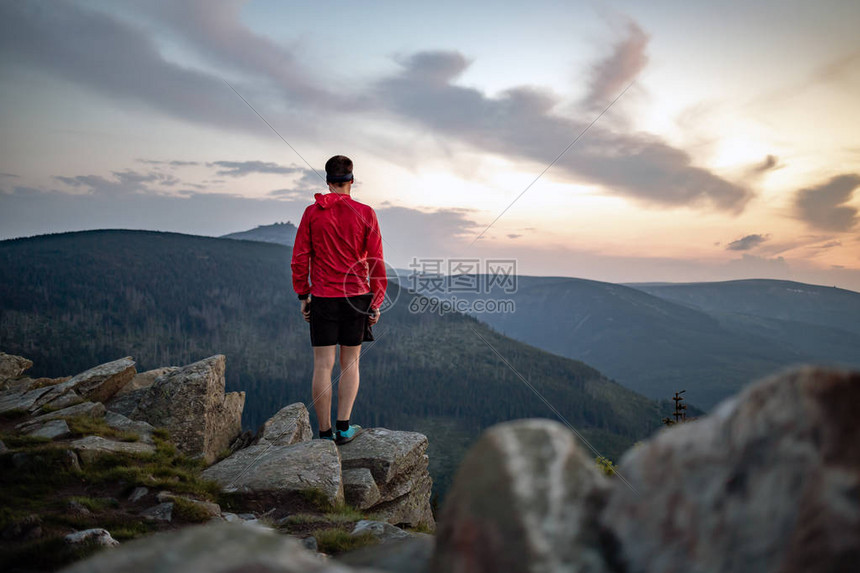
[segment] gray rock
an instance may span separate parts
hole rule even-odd
[[[351,442],[340,447],[343,469],[368,468],[378,484],[385,484],[391,481],[394,476],[419,463],[425,452],[428,444],[427,437],[419,433],[411,432],[392,431],[384,428],[370,428],[365,430]]]
[[[373,567],[389,573],[428,573],[430,561],[434,551],[435,543],[433,536],[424,534],[413,534],[408,538],[366,547],[338,556],[338,561],[354,567]]]
[[[139,501],[149,493],[149,489],[147,487],[137,486],[131,493],[128,498],[129,502],[135,503]]]
[[[23,357],[0,352],[0,381],[19,377],[26,371],[32,367],[33,363],[32,361]]]
[[[16,410],[27,411],[33,406],[38,399],[49,391],[51,387],[43,387],[30,390],[23,389],[19,390],[8,390],[0,391],[0,413],[4,413]]]
[[[66,505],[67,510],[75,514],[84,515],[90,515],[92,512],[86,507],[79,502],[75,500],[70,500]]]
[[[171,522],[174,505],[172,502],[164,502],[147,509],[140,513],[140,516],[149,521],[156,521]]]
[[[323,561],[305,549],[299,541],[266,528],[244,526],[222,522],[192,527],[158,534],[126,543],[110,551],[104,551],[62,570],[65,573],[113,573],[117,571],[156,571],[163,573],[205,572],[210,573],[235,573],[240,571],[266,573],[374,573],[373,569],[355,569],[344,566],[332,560]]]
[[[486,431],[469,451],[461,464],[440,516],[436,542],[437,546],[431,568],[434,572],[533,571],[608,572],[599,543],[598,517],[607,483],[569,430],[557,422],[533,418],[500,424]]]
[[[291,445],[300,442],[311,440],[313,436],[310,424],[308,411],[303,403],[294,403],[283,408],[263,424],[258,444]]]
[[[411,536],[409,533],[389,523],[385,522],[369,520],[362,520],[357,522],[351,534],[353,536],[369,533],[381,541],[387,541],[405,539]]]
[[[243,520],[239,516],[234,513],[227,512],[223,512],[221,515],[222,519],[228,522],[233,523],[241,522]]]
[[[345,499],[349,505],[359,510],[365,510],[371,507],[381,499],[381,496],[378,488],[369,469],[365,468],[357,468],[343,470],[342,475]]]
[[[242,520],[247,522],[250,521],[255,521],[257,520],[257,516],[255,514],[251,513],[242,513],[237,516]]]
[[[148,392],[149,388],[142,388],[134,391],[127,392],[121,395],[117,394],[105,404],[108,410],[114,412],[118,413],[126,417],[131,418],[140,402]]]
[[[425,453],[428,444],[426,436],[418,433],[393,431],[382,428],[372,428],[366,430],[351,442],[340,447],[343,469],[352,481],[347,502],[356,506],[366,506],[367,502],[363,495],[373,496],[372,488],[362,481],[366,476],[350,473],[354,470],[365,469],[370,472],[379,492],[379,499],[364,509],[394,524],[434,527],[430,501],[432,482],[428,470],[428,461]]]
[[[87,436],[69,443],[69,447],[76,451],[82,462],[89,464],[105,454],[123,453],[133,455],[142,455],[155,453],[155,447],[149,444],[138,442],[122,442],[111,440],[98,436]]]
[[[96,418],[104,417],[105,409],[104,405],[98,402],[85,402],[80,404],[38,416],[16,426],[21,432],[26,432],[38,427],[51,420],[66,419],[81,416]]]
[[[165,427],[169,432],[172,440],[182,452],[192,456],[200,456],[208,463],[214,462],[219,456],[241,432],[241,416],[244,403],[244,392],[225,394],[225,356],[217,355],[159,376],[148,389],[133,392],[145,392],[129,418],[146,421],[156,427]]]
[[[87,400],[105,403],[133,378],[136,373],[134,360],[130,357],[127,357],[97,366],[75,376],[67,382],[80,395]]]
[[[136,374],[129,382],[117,391],[115,397],[119,398],[131,392],[150,387],[155,381],[159,377],[165,374],[178,370],[178,367],[163,367]]]
[[[5,527],[0,538],[7,540],[29,540],[36,539],[42,536],[42,522],[41,517],[36,514],[30,514],[20,519],[14,520]]]
[[[309,551],[314,552],[318,552],[318,544],[317,539],[313,536],[308,536],[300,540],[303,546]]]
[[[85,543],[94,543],[97,545],[107,547],[114,547],[119,545],[119,542],[114,539],[107,530],[99,528],[94,528],[76,532],[66,535],[64,539],[66,544],[73,545],[77,545]]]
[[[84,402],[84,399],[72,389],[65,391],[57,391],[56,387],[52,387],[44,396],[37,400],[30,409],[31,412],[44,411],[50,410],[53,411],[64,409]]]
[[[27,435],[34,437],[38,437],[50,439],[59,439],[68,436],[70,433],[70,429],[66,421],[62,419],[48,421],[28,432]]]
[[[154,442],[153,437],[154,427],[146,422],[132,420],[121,414],[108,410],[105,414],[105,420],[108,426],[117,430],[136,434],[142,443],[153,444]]]
[[[309,496],[331,505],[342,502],[344,498],[338,450],[332,441],[325,440],[314,440],[288,446],[254,445],[239,451],[203,471],[202,476],[220,484],[224,490],[238,496],[246,506],[263,512],[270,508],[308,500]]]
[[[621,548],[621,557],[630,573],[671,570],[695,572],[778,571],[785,573],[852,570],[860,560],[860,421],[855,410],[860,402],[860,374],[804,367],[760,382],[718,406],[711,416],[664,430],[657,437],[631,450],[622,459],[618,469],[632,488],[616,481],[602,520]]]
[[[81,472],[80,459],[77,453],[72,450],[63,450],[61,455],[60,462],[61,466],[65,469],[76,472]]]

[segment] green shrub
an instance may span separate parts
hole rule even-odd
[[[368,532],[364,532],[354,536],[344,529],[338,528],[330,529],[317,529],[312,532],[317,541],[319,551],[329,554],[338,554],[379,543],[379,540],[372,534]]]

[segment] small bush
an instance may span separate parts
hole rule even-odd
[[[612,476],[616,474],[616,470],[615,466],[611,460],[603,456],[598,456],[595,460],[596,465],[599,471],[608,476]]]
[[[182,520],[193,523],[199,523],[208,521],[211,517],[210,512],[200,505],[181,497],[174,497],[170,500],[174,503],[174,515]]]

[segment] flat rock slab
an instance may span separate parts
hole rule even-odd
[[[168,373],[178,370],[178,367],[163,367],[139,373],[138,373],[124,386],[117,391],[115,397],[120,397],[136,390],[147,388],[153,384],[157,378]]]
[[[370,428],[365,430],[351,442],[340,446],[343,469],[368,468],[378,484],[385,484],[392,480],[397,474],[419,463],[424,456],[428,443],[427,437],[420,433],[412,432],[393,431],[383,428]]]
[[[368,533],[382,541],[401,540],[411,537],[409,533],[389,523],[385,522],[370,520],[362,520],[357,522],[353,530],[350,535],[355,536]]]
[[[220,484],[225,492],[234,493],[247,503],[254,504],[262,511],[270,509],[273,505],[284,504],[307,498],[309,494],[322,495],[322,500],[331,505],[344,501],[339,452],[333,442],[328,440],[313,440],[288,446],[255,445],[238,451],[227,458],[205,470],[201,475]]]
[[[28,436],[33,437],[45,438],[53,440],[63,438],[70,434],[70,428],[65,420],[59,419],[61,420],[53,420],[46,422],[40,426],[35,428],[27,433]]]
[[[272,417],[264,423],[258,444],[288,445],[311,440],[313,436],[310,424],[308,411],[303,403],[294,403],[283,408]]]
[[[485,432],[468,452],[458,471],[441,513],[437,533],[437,548],[431,568],[433,572],[524,571],[561,571],[602,573],[610,571],[600,550],[597,522],[603,493],[609,485],[566,426],[550,420],[532,419],[509,422],[494,426]]]
[[[137,435],[142,443],[153,444],[154,442],[153,437],[154,427],[146,422],[132,420],[118,413],[108,410],[105,414],[105,421],[110,427],[120,431],[133,433]]]
[[[50,387],[44,387],[31,390],[12,390],[0,391],[0,413],[10,412],[16,410],[27,411],[32,408],[36,401],[49,391]]]
[[[63,573],[113,573],[117,571],[157,571],[161,573],[185,573],[192,572],[225,573],[249,572],[270,573],[380,573],[373,569],[361,569],[348,567],[331,560],[322,560],[304,548],[299,541],[266,528],[221,522],[162,533],[129,542],[109,551],[102,551],[90,558],[63,569]]]
[[[136,373],[134,360],[130,357],[126,357],[94,367],[71,378],[67,383],[71,385],[84,399],[101,402],[106,402],[116,394],[118,390],[130,382]]]
[[[80,404],[38,416],[15,426],[22,431],[27,431],[35,427],[39,427],[46,422],[59,419],[67,419],[81,416],[95,418],[103,417],[105,413],[105,409],[104,405],[98,402],[85,402]]]
[[[82,462],[86,463],[90,463],[102,455],[118,453],[137,455],[151,454],[155,453],[155,447],[149,444],[138,442],[122,442],[111,440],[98,436],[86,436],[86,437],[70,442],[69,447],[77,452]]]

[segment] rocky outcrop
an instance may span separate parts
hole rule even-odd
[[[84,402],[79,404],[32,418],[20,423],[16,426],[19,430],[26,433],[42,427],[46,423],[53,420],[68,419],[78,417],[100,418],[104,416],[106,411],[104,405],[98,402]]]
[[[310,424],[308,411],[303,403],[294,403],[283,408],[271,418],[265,422],[259,433],[258,443],[265,445],[289,445],[310,440],[313,436]]]
[[[679,571],[778,571],[782,572],[845,571],[860,562],[860,427],[856,409],[860,401],[860,374],[805,368],[760,382],[719,406],[711,416],[664,431],[654,439],[627,453],[618,468],[630,486],[616,482],[602,520],[620,546],[620,555],[630,573],[667,570],[670,566]]]
[[[339,452],[334,443],[328,440],[314,440],[286,446],[256,445],[243,449],[205,470],[202,476],[220,484],[225,492],[232,493],[248,506],[263,511],[273,508],[284,508],[310,501],[331,505],[344,502],[344,495]]]
[[[444,505],[437,532],[437,550],[432,567],[435,572],[462,571],[590,571],[596,573],[607,571],[599,544],[597,519],[608,485],[570,431],[559,423],[543,419],[516,421],[498,425],[485,432],[463,460]]]
[[[80,459],[84,463],[91,463],[103,455],[119,453],[133,455],[142,455],[155,453],[155,448],[153,445],[137,442],[122,442],[108,439],[98,436],[88,436],[72,441],[69,446],[72,450],[76,451]]]
[[[222,451],[227,450],[232,442],[241,432],[241,416],[245,398],[244,392],[225,394],[225,382],[224,375],[226,361],[224,355],[216,355],[159,376],[149,388],[133,391],[126,396],[140,397],[128,418],[145,421],[156,427],[163,427],[168,430],[173,441],[182,452],[192,456],[200,456],[208,463],[214,462]]]
[[[25,372],[33,366],[33,361],[20,356],[12,355],[0,351],[0,388],[4,382],[19,377]]]
[[[426,436],[413,432],[392,431],[382,428],[372,428],[365,430],[351,442],[340,447],[346,497],[347,502],[362,510],[375,514],[389,523],[431,527],[435,526],[429,501],[433,484],[428,471],[428,459],[425,452],[428,444]]]

